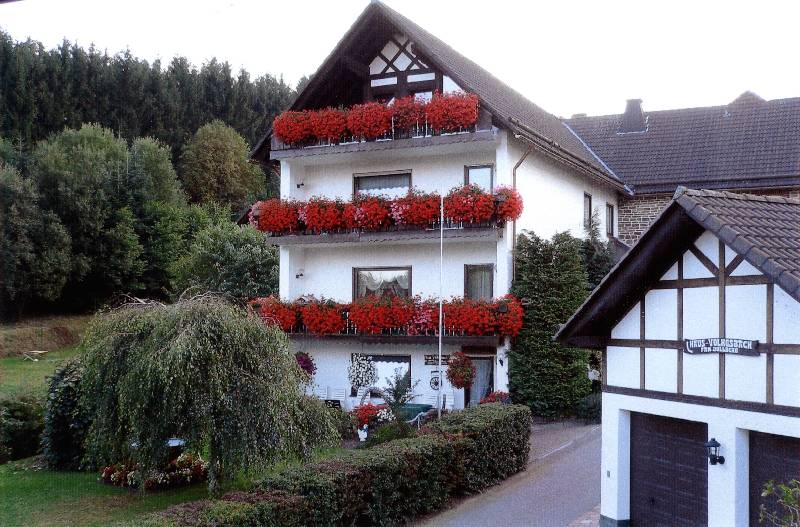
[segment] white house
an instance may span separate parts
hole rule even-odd
[[[602,469],[601,525],[688,525],[735,526],[758,525],[759,508],[764,502],[760,495],[766,481],[786,482],[800,478],[800,201],[786,198],[679,189],[674,199],[556,336],[563,343],[603,350]],[[719,445],[719,459],[708,457],[705,444],[713,438]]]
[[[455,134],[421,133],[411,136],[388,133],[374,141],[343,140],[311,145],[285,145],[270,131],[252,153],[255,161],[280,163],[281,200],[305,201],[317,196],[351,201],[355,194],[405,195],[410,189],[445,193],[465,183],[475,183],[490,192],[499,186],[515,187],[523,197],[524,211],[517,221],[472,228],[448,227],[444,245],[444,297],[499,298],[509,292],[512,276],[512,254],[515,234],[526,229],[546,238],[565,229],[580,237],[593,210],[600,211],[601,232],[615,236],[618,197],[630,192],[566,125],[403,16],[379,2],[370,3],[291,105],[292,111],[351,106],[369,101],[389,101],[411,94],[428,101],[434,93],[467,92],[478,96],[480,113],[474,126]],[[280,299],[288,301],[315,296],[346,303],[366,294],[439,298],[439,231],[420,229],[273,236],[272,240],[280,247]],[[431,357],[438,352],[435,335],[410,335],[401,331],[369,335],[349,330],[320,337],[301,330],[290,332],[295,348],[312,354],[318,368],[315,379],[318,395],[339,399],[351,393],[346,373],[353,353],[370,355],[377,364],[381,381],[399,367],[410,370],[413,379],[418,381],[419,402],[435,402],[437,367]],[[504,334],[476,336],[449,334],[444,339],[444,356],[463,350],[473,358],[479,374],[469,390],[454,390],[444,382],[442,388],[449,405],[460,407],[476,403],[491,390],[508,390],[508,338]],[[344,398],[346,406],[356,403],[352,398]]]

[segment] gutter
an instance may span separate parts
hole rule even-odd
[[[629,196],[633,194],[629,188],[621,182],[612,178],[597,167],[564,150],[553,140],[543,135],[527,126],[514,117],[507,118],[511,124],[519,130],[518,135],[529,143],[538,146],[552,156],[557,158],[563,162],[606,184],[610,185],[619,191]]]
[[[517,170],[522,164],[532,151],[535,145],[531,143],[528,149],[516,163],[513,167],[512,172],[512,188],[516,190],[517,188]],[[516,267],[516,248],[517,242],[516,238],[517,234],[517,220],[515,219],[512,223],[512,282],[515,275]],[[515,137],[520,138],[520,135],[515,134]]]

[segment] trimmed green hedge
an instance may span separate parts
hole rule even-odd
[[[151,517],[145,525],[150,527],[273,527],[382,525],[397,525],[441,508],[453,497],[480,490],[524,469],[528,459],[531,412],[527,406],[489,404],[445,416],[443,420],[423,430],[418,437],[394,440],[369,448],[356,450],[319,462],[287,470],[256,483],[251,491],[229,493],[220,500],[196,502],[175,507]]]

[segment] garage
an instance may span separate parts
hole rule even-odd
[[[707,424],[639,413],[631,413],[631,471],[630,488],[631,526],[656,525],[695,526],[707,524],[707,474],[708,466],[704,446],[707,436]]]
[[[750,516],[750,526],[759,526],[759,513],[762,502],[770,509],[776,504],[774,499],[760,497],[764,483],[771,480],[778,482],[788,482],[794,479],[800,480],[800,438],[796,438],[750,431],[749,460]]]

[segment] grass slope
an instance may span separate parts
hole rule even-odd
[[[82,349],[78,347],[72,347],[48,353],[36,362],[26,360],[21,357],[12,357],[0,358],[0,399],[29,395],[45,397],[46,393],[46,377],[50,376],[61,363],[82,353]]]

